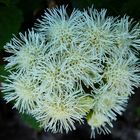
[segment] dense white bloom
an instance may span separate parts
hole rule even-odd
[[[90,101],[88,97],[84,95],[81,94],[80,91],[74,91],[70,93],[63,91],[63,93],[53,93],[46,96],[43,101],[41,101],[39,106],[33,111],[33,113],[36,118],[41,124],[44,128],[45,129],[50,130],[55,133],[57,132],[61,132],[65,131],[66,133],[70,130],[75,129],[74,123],[77,121],[81,123],[83,122],[83,118],[86,114],[92,107],[92,103],[94,102],[88,102]]]
[[[37,31],[41,32],[45,37],[48,42],[54,46],[51,47],[63,47],[64,43],[67,44],[68,44],[71,42],[77,42],[79,37],[77,34],[80,30],[79,30],[82,25],[82,23],[81,16],[82,16],[81,12],[77,10],[73,10],[73,11],[69,16],[66,10],[66,7],[63,6],[59,8],[47,9],[44,16],[42,16],[43,18],[42,20],[38,20],[39,22],[40,23],[36,24],[37,28]]]
[[[109,118],[105,115],[99,112],[92,112],[92,115],[88,118],[87,119],[89,126],[90,124],[91,130],[91,139],[92,137],[95,138],[95,133],[97,132],[98,134],[102,134],[100,133],[106,134],[110,133],[110,129],[109,131],[108,126],[110,127],[114,127],[113,126]]]
[[[133,93],[133,87],[138,87],[140,83],[140,77],[139,72],[140,72],[138,60],[133,54],[129,55],[128,58],[122,58],[124,57],[118,54],[114,56],[111,56],[113,57],[107,59],[107,65],[104,73],[104,77],[106,80],[109,88],[110,87],[114,92],[118,94],[124,93],[129,94],[129,95]]]
[[[34,74],[36,73],[41,78],[42,82],[42,86],[49,92],[55,91],[57,90],[61,91],[64,87],[67,90],[69,90],[73,88],[76,82],[78,86],[79,84],[79,87],[82,87],[81,82],[77,83],[77,81],[82,81],[87,87],[92,86],[90,87],[94,87],[94,83],[98,82],[101,78],[100,72],[101,74],[102,72],[102,66],[99,62],[99,59],[97,54],[87,46],[84,45],[86,44],[79,44],[78,46],[75,44],[71,44],[71,48],[67,51],[63,53],[59,54],[55,55],[57,54],[46,55],[46,61],[42,61],[36,69],[35,68]]]
[[[134,24],[133,20],[128,17],[129,16],[125,16],[119,20],[117,20],[114,30],[115,40],[117,41],[115,41],[118,48],[122,47],[123,49],[124,47],[126,52],[131,50],[129,49],[132,47],[133,47],[139,50],[140,48],[140,38],[139,40],[140,31],[139,24]]]
[[[42,92],[50,93],[55,92],[62,92],[63,88],[64,89],[68,91],[74,88],[74,87],[76,80],[71,74],[69,69],[70,69],[67,65],[67,60],[64,59],[60,57],[55,58],[53,55],[53,58],[46,57],[46,60],[41,62],[36,68],[36,69],[33,70],[33,74],[37,76],[41,79],[41,83],[40,85]]]
[[[101,78],[100,72],[101,74],[102,72],[103,67],[102,66],[99,62],[99,56],[93,51],[95,50],[89,49],[91,48],[87,45],[83,43],[82,45],[82,43],[77,46],[75,45],[77,44],[72,44],[72,45],[71,49],[67,52],[66,57],[67,63],[69,67],[69,70],[74,78],[78,80],[80,80],[87,86],[95,87],[93,86],[93,82],[94,83],[98,82]]]
[[[36,66],[39,62],[44,56],[45,48],[44,40],[41,36],[40,34],[36,33],[33,31],[29,31],[24,35],[21,33],[19,33],[20,39],[16,37],[13,38],[11,42],[6,44],[4,47],[5,48],[7,52],[13,54],[9,57],[6,57],[5,60],[9,62],[6,66],[6,68],[11,68],[11,69],[15,68],[19,70],[26,71],[27,69],[27,71],[31,69]]]
[[[5,46],[6,51],[12,55],[4,59],[9,62],[6,67],[10,73],[5,79],[6,79],[4,83],[2,83],[2,90],[5,100],[8,102],[12,101],[14,107],[18,109],[20,113],[26,113],[36,118],[36,119],[45,130],[50,130],[55,133],[60,132],[64,132],[68,133],[71,130],[75,129],[75,122],[84,123],[86,119],[91,128],[91,137],[94,137],[96,132],[105,134],[110,132],[109,127],[112,127],[112,121],[117,119],[116,114],[121,115],[125,108],[128,100],[133,91],[134,87],[139,87],[140,83],[140,74],[139,61],[137,57],[140,46],[140,41],[139,37],[140,31],[138,24],[133,25],[132,20],[125,16],[121,19],[106,16],[106,10],[97,11],[96,9],[91,8],[82,12],[74,9],[70,15],[66,12],[66,7],[63,6],[59,8],[47,9],[47,10],[42,18],[36,25],[35,30],[29,31],[24,34],[19,33],[19,38],[15,37],[8,43]]]
[[[94,102],[95,100],[94,107],[93,106],[94,110],[95,110],[102,113],[110,118],[110,119],[114,120],[116,119],[116,115],[118,114],[121,115],[122,113],[122,111],[124,111],[127,104],[128,97],[126,96],[120,96],[114,93],[114,90],[110,90],[102,91],[103,89],[103,87],[101,91],[99,90],[98,92],[100,93],[96,93],[96,95],[94,97]]]
[[[28,74],[24,74],[26,73],[20,75],[18,74],[13,74],[6,78],[6,82],[4,83],[2,83],[2,92],[6,93],[5,94],[4,99],[8,102],[13,101],[14,103],[14,107],[18,109],[20,111],[18,112],[26,113],[30,113],[36,106],[36,105],[41,97],[42,96],[39,90],[39,81],[34,77]]]
[[[84,16],[84,23],[85,23],[82,29],[83,31],[83,40],[84,38],[89,46],[90,43],[90,47],[96,48],[96,52],[102,56],[106,54],[104,53],[110,53],[111,50],[113,50],[114,40],[114,36],[112,31],[114,26],[114,19],[111,17],[106,17],[106,10],[102,9],[99,13],[96,9],[90,8],[89,9],[89,10],[84,12],[83,14]]]

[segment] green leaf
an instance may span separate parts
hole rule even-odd
[[[30,115],[25,114],[21,114],[21,112],[19,115],[22,120],[28,125],[34,129],[38,131],[41,131],[43,129],[38,126],[40,125],[35,118]]]
[[[93,112],[93,110],[89,110],[91,111],[88,113],[86,117],[87,121],[90,119],[91,119]]]
[[[21,10],[20,10],[16,7],[0,7],[0,49],[3,49],[3,47],[7,41],[8,42],[12,37],[12,34],[16,34],[18,33],[21,26],[21,24],[23,20],[22,14]]]

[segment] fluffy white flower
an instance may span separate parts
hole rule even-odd
[[[71,130],[75,129],[75,122],[83,123],[85,118],[91,127],[91,137],[94,137],[96,132],[105,134],[110,132],[109,127],[113,127],[111,121],[115,120],[117,114],[121,114],[125,107],[129,97],[133,92],[134,87],[138,87],[140,84],[140,72],[138,58],[136,57],[138,53],[133,53],[132,48],[136,52],[139,50],[140,42],[139,36],[140,30],[137,24],[133,26],[132,21],[127,17],[120,19],[106,16],[106,10],[97,11],[91,7],[83,12],[75,10],[69,15],[66,10],[66,7],[62,6],[61,8],[48,9],[45,13],[42,20],[37,20],[39,21],[36,25],[37,34],[33,30],[25,33],[25,35],[19,32],[19,38],[15,37],[8,43],[5,46],[6,51],[12,55],[4,59],[9,62],[6,66],[10,73],[6,80],[2,85],[2,90],[5,100],[8,102],[12,101],[15,107],[22,113],[27,113],[36,118],[36,119],[45,130],[50,130],[55,133],[64,131],[67,133]]]
[[[101,90],[97,91],[100,93],[96,93],[96,95],[94,97],[94,105],[93,109],[104,114],[104,115],[109,117],[112,120],[116,120],[116,116],[117,114],[121,115],[123,111],[124,111],[127,104],[128,98],[127,96],[120,96],[114,93],[114,90],[106,90],[105,92],[102,87],[102,89],[103,91],[99,91]]]
[[[59,56],[56,59],[54,54],[52,58],[49,58],[49,56],[47,56],[45,61],[41,61],[41,63],[33,70],[33,74],[40,78],[41,82],[40,85],[40,89],[41,87],[42,92],[50,93],[55,92],[62,92],[63,88],[64,89],[68,91],[74,88],[75,82],[76,84],[76,79],[71,74],[69,70],[70,69],[67,65],[67,60],[64,59]]]
[[[65,44],[63,43],[68,44],[71,42],[77,42],[79,36],[77,36],[78,31],[82,25],[82,23],[81,16],[82,16],[81,12],[77,10],[73,10],[73,11],[69,16],[66,10],[66,7],[62,6],[59,8],[47,9],[44,16],[41,16],[44,18],[40,20],[38,20],[39,22],[40,23],[36,24],[37,29],[36,30],[40,32],[44,35],[47,41],[50,41],[48,42],[54,46],[51,47],[55,47],[55,50],[58,47],[62,48],[61,47]]]
[[[98,82],[99,80],[100,82],[101,77],[100,73],[102,73],[103,66],[99,63],[99,55],[96,54],[94,50],[89,47],[90,46],[83,43],[82,43],[77,46],[78,45],[72,44],[71,50],[70,48],[66,55],[66,58],[69,69],[69,71],[76,80],[77,78],[77,81],[81,80],[86,86],[89,86],[94,87],[93,84]]]
[[[92,103],[94,102],[88,102],[91,101],[88,97],[84,95],[81,94],[80,91],[74,91],[70,93],[64,91],[61,93],[55,93],[47,94],[44,98],[44,100],[40,102],[40,104],[33,112],[34,117],[37,119],[44,128],[45,129],[50,130],[55,133],[57,132],[61,132],[61,134],[64,130],[66,133],[70,130],[75,129],[74,123],[77,121],[81,123],[84,121],[82,119],[86,114],[92,107]]]
[[[116,25],[113,32],[114,32],[115,37],[115,41],[118,48],[125,48],[126,53],[127,52],[130,51],[131,47],[133,47],[139,50],[140,48],[140,38],[139,40],[140,31],[139,24],[135,24],[132,19],[131,19],[127,16],[125,16],[119,20],[117,20]]]
[[[109,131],[108,126],[111,127],[113,127],[112,123],[111,123],[109,118],[105,115],[99,112],[92,112],[91,117],[90,115],[87,119],[88,123],[91,128],[91,139],[92,137],[95,138],[95,133],[97,132],[99,134],[104,133],[102,134],[106,134],[110,133],[110,129]]]
[[[113,57],[107,59],[107,64],[106,68],[104,72],[104,78],[105,78],[108,85],[113,91],[114,88],[114,92],[121,94],[125,93],[130,95],[130,94],[134,93],[133,91],[133,87],[138,87],[140,84],[140,78],[139,71],[140,73],[138,59],[132,54],[127,57],[129,58],[123,57],[120,53],[120,55],[119,54],[112,56]]]
[[[111,17],[106,17],[106,10],[104,10],[104,9],[99,12],[95,9],[91,8],[90,7],[88,11],[84,11],[83,16],[84,14],[84,23],[85,23],[83,27],[82,26],[83,34],[83,40],[84,40],[88,43],[86,44],[90,44],[90,47],[95,48],[96,48],[96,52],[101,55],[101,57],[107,53],[108,55],[113,48],[114,44],[114,36],[112,31],[114,26],[114,19]]]
[[[7,52],[13,54],[9,57],[6,57],[5,60],[8,61],[8,65],[7,63],[6,68],[14,69],[15,68],[22,71],[27,71],[31,69],[36,66],[39,62],[44,56],[45,48],[44,40],[41,36],[40,34],[36,33],[33,31],[27,31],[29,32],[24,34],[26,35],[24,35],[21,33],[19,33],[20,38],[14,37],[11,41],[11,42],[6,44],[4,47],[5,48]]]
[[[2,92],[4,92],[4,99],[8,102],[13,101],[14,103],[14,107],[18,109],[20,111],[18,112],[26,113],[30,113],[36,106],[36,105],[41,97],[42,96],[39,90],[39,81],[34,77],[28,74],[24,74],[26,73],[20,75],[18,74],[13,74],[6,78],[6,82],[4,83],[2,83]]]

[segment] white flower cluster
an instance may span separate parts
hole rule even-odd
[[[91,128],[91,137],[94,137],[96,132],[105,134],[110,132],[109,128],[112,127],[112,121],[117,119],[117,114],[121,115],[125,109],[127,102],[133,91],[134,87],[138,87],[140,84],[140,75],[139,62],[137,56],[140,49],[140,32],[139,25],[133,23],[129,17],[117,18],[106,16],[106,10],[97,11],[96,9],[90,8],[82,12],[74,9],[70,16],[66,11],[66,7],[62,6],[62,7],[47,10],[41,20],[39,20],[34,29],[25,33],[24,36],[21,32],[18,38],[14,37],[11,42],[6,44],[5,47],[6,51],[12,55],[6,58],[4,58],[7,62],[6,69],[11,73],[2,84],[2,90],[5,95],[4,97],[7,102],[14,101],[14,107],[18,109],[20,113],[26,113],[36,118],[36,119],[45,130],[50,130],[55,133],[60,132],[68,132],[75,129],[75,122],[84,123],[87,121]]]

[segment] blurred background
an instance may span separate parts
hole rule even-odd
[[[4,70],[4,64],[3,57],[9,55],[5,53],[3,47],[5,43],[9,41],[14,33],[16,36],[19,32],[23,32],[33,27],[35,22],[37,18],[40,18],[46,8],[51,8],[62,5],[67,5],[70,12],[73,8],[77,8],[81,10],[84,8],[93,6],[93,7],[98,9],[102,8],[106,8],[108,11],[108,15],[115,16],[119,16],[128,15],[136,21],[139,22],[140,20],[140,0],[0,0],[0,75],[8,75]],[[81,126],[77,125],[77,129],[67,134],[52,134],[48,132],[45,132],[38,128],[36,123],[33,119],[28,116],[24,115],[21,116],[16,110],[12,109],[12,104],[7,104],[2,98],[2,93],[0,93],[0,140],[90,140],[90,129],[88,125]],[[140,140],[140,88],[135,90],[136,94],[132,96],[126,109],[122,116],[118,116],[118,120],[114,124],[114,128],[111,129],[112,133],[109,135],[103,136],[105,135],[97,135],[95,139],[98,140]],[[4,80],[1,76],[0,83]]]

